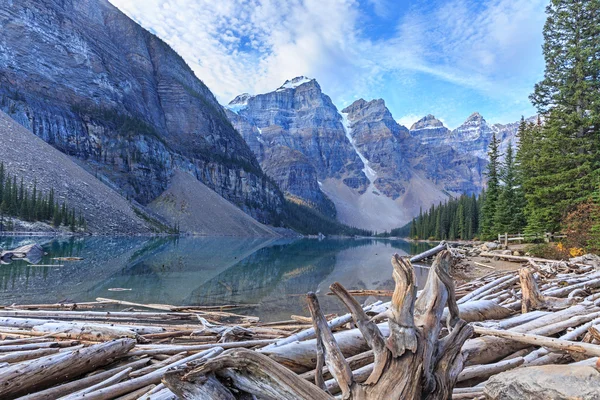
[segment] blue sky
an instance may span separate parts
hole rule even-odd
[[[109,0],[117,7],[170,44],[187,62],[223,104],[244,92],[255,94],[274,90],[286,80],[301,75],[316,78],[323,89],[340,109],[359,98],[383,98],[397,120],[408,126],[427,113],[434,114],[452,128],[457,127],[473,112],[478,111],[490,122],[508,123],[536,113],[528,99],[534,85],[543,76],[542,31],[547,0],[198,0]]]

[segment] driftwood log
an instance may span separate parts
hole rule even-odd
[[[522,294],[522,301],[521,305],[523,314],[533,310],[546,309],[557,310],[566,308],[578,302],[576,298],[571,297],[567,298],[560,298],[543,295],[539,289],[533,273],[529,268],[521,268],[519,272]]]
[[[388,313],[389,337],[386,338],[376,323],[371,320],[361,306],[341,284],[335,282],[330,288],[349,310],[353,319],[373,354],[373,366],[365,370],[366,381],[359,384],[342,352],[313,293],[306,295],[316,336],[316,370],[314,374],[315,385],[260,352],[242,349],[230,350],[196,368],[171,371],[164,378],[164,384],[183,399],[239,399],[249,394],[264,399],[333,399],[323,378],[323,369],[325,365],[341,391],[342,398],[356,400],[395,399],[448,399],[463,368],[462,345],[473,334],[473,328],[460,318],[452,280],[449,273],[453,257],[449,251],[442,251],[435,260],[422,293],[418,299],[414,270],[409,260],[396,255],[392,259],[394,281],[396,285]],[[447,305],[448,313],[446,320],[442,316]]]

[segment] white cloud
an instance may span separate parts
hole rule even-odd
[[[473,89],[488,96],[514,101],[525,98],[531,89],[530,79],[523,78],[532,67],[530,53],[539,51],[544,6],[548,0],[488,0],[482,1],[448,0],[436,2],[420,1],[397,22],[396,34],[383,40],[374,40],[362,23],[358,0],[109,0],[143,25],[155,32],[180,53],[196,73],[213,91],[221,102],[227,102],[241,92],[258,93],[273,90],[289,78],[300,75],[315,77],[336,102],[343,104],[357,97],[381,97],[376,93],[383,87],[413,80],[415,74],[424,75],[462,87]],[[367,0],[377,13],[383,13],[390,4],[388,0]]]
[[[397,119],[396,121],[401,125],[402,125],[410,129],[414,123],[421,119],[424,116],[420,116],[413,114],[409,114]]]

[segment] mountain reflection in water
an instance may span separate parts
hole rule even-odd
[[[258,316],[265,321],[289,319],[291,314],[308,315],[302,295],[310,291],[318,293],[325,313],[344,311],[336,298],[326,295],[330,284],[337,281],[349,289],[394,289],[390,259],[395,252],[401,255],[416,254],[433,246],[425,243],[415,244],[400,240],[351,239],[301,240],[274,240],[254,238],[170,237],[119,237],[37,238],[0,238],[0,249],[7,249],[34,242],[40,243],[48,254],[37,264],[46,265],[63,265],[55,267],[34,267],[20,260],[0,267],[0,304],[22,304],[94,301],[98,296],[141,303],[157,303],[177,305],[213,305],[239,303],[261,304],[257,307],[239,312]],[[424,284],[428,269],[416,268],[417,279],[420,287]],[[82,262],[52,260],[59,257],[83,257]],[[109,291],[114,288],[132,289],[124,291]]]

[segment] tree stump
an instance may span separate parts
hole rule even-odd
[[[417,286],[413,268],[409,260],[396,255],[392,258],[393,276],[396,285],[388,313],[389,337],[385,338],[378,326],[367,315],[360,305],[340,283],[334,283],[330,288],[349,310],[357,326],[373,352],[374,362],[372,371],[364,383],[357,382],[328,325],[315,294],[309,292],[307,299],[317,337],[317,361],[314,385],[261,353],[245,349],[230,350],[191,371],[185,370],[173,371],[165,376],[165,384],[174,392],[184,399],[209,400],[218,392],[221,399],[237,399],[252,395],[262,399],[309,400],[334,398],[326,389],[322,373],[325,363],[341,390],[343,399],[362,400],[397,399],[450,399],[458,376],[463,367],[461,346],[473,334],[473,328],[460,318],[456,301],[453,282],[449,274],[453,255],[443,250],[435,259],[422,294],[416,299]],[[447,320],[443,321],[443,311],[447,305],[449,310]]]

